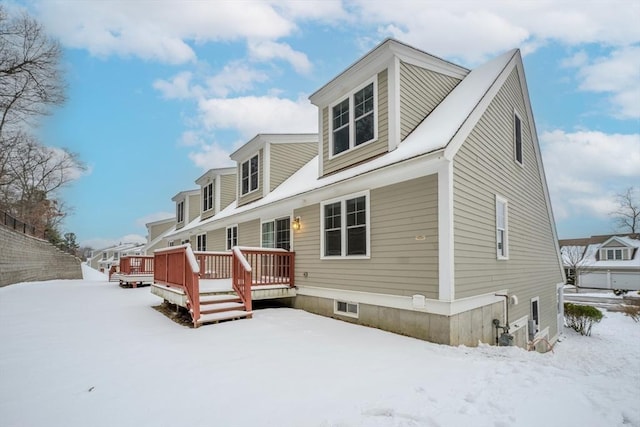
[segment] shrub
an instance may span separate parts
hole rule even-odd
[[[640,323],[640,299],[636,298],[624,298],[623,300],[622,311],[625,315],[631,317],[635,321]]]
[[[573,329],[583,335],[590,336],[592,327],[595,323],[599,323],[603,316],[602,312],[598,309],[592,306],[572,304],[570,303],[564,303],[564,313],[566,324]]]

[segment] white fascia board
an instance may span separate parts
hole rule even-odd
[[[390,49],[400,61],[423,68],[461,80],[470,72],[470,70],[448,61],[442,59],[420,50],[401,43],[395,43],[390,45]]]
[[[305,133],[303,134],[261,134],[262,139],[266,142],[273,144],[285,144],[308,143],[318,143],[318,133]]]
[[[339,289],[306,286],[298,284],[297,295],[316,297],[328,299],[334,299],[377,306],[414,311],[446,316],[451,316],[478,308],[498,303],[503,302],[504,298],[495,294],[505,294],[507,289],[452,301],[445,301],[425,298],[424,303],[419,306],[415,306],[413,296],[405,296],[385,294]]]
[[[243,162],[252,156],[265,146],[265,141],[260,133],[253,138],[238,149],[230,155],[230,158],[238,163]]]
[[[262,167],[262,171],[258,170],[258,175],[262,174],[262,197],[265,197],[270,191],[270,174],[271,168],[270,161],[270,148],[271,144],[267,142],[263,145]]]
[[[191,189],[193,190],[188,190],[182,191],[173,196],[171,200],[175,202],[183,200],[188,198],[188,196],[196,195],[200,193],[200,189]]]

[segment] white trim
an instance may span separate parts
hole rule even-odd
[[[378,88],[378,74],[375,75],[356,87],[334,102],[328,105],[328,159],[331,160],[373,143],[378,140]],[[374,133],[372,139],[355,146],[355,115],[354,97],[355,93],[371,84],[373,84],[373,129]],[[333,154],[334,150],[333,143],[333,115],[332,111],[334,106],[344,101],[347,98],[349,102],[349,147],[345,150],[337,154]]]
[[[267,142],[263,148],[262,171],[260,169],[260,157],[258,160],[258,166],[259,170],[258,172],[259,176],[262,172],[263,178],[262,183],[263,189],[262,193],[264,198],[270,191],[270,144]],[[259,180],[258,185],[258,189],[259,187],[260,182]]]
[[[238,186],[239,197],[245,197],[259,190],[261,180],[260,177],[261,172],[260,167],[260,153],[259,151],[250,156],[245,160],[239,163],[239,188]],[[255,189],[251,191],[251,166],[250,162],[254,157],[258,158],[257,164],[258,169],[257,174],[257,184]],[[245,193],[242,193],[243,185],[243,176],[242,167],[245,163],[249,163],[248,170],[249,178],[248,187],[249,191]]]
[[[509,208],[507,199],[495,193],[495,225],[496,237],[495,241],[496,247],[496,258],[499,260],[509,260],[509,223],[508,218]],[[504,224],[503,249],[504,255],[500,253],[498,246],[498,206],[501,202],[504,206]]]
[[[356,302],[346,301],[334,299],[334,314],[353,318],[359,318],[359,304]],[[347,305],[347,311],[342,311],[338,310],[338,303],[343,303]],[[356,313],[352,313],[348,311],[348,306],[351,305],[355,305],[356,309]]]
[[[221,188],[221,175],[219,175],[214,178],[215,191],[214,204],[214,212],[217,213],[220,211],[221,195],[220,196]]]
[[[207,232],[203,232],[196,235],[196,250],[200,252],[202,251],[206,251],[207,241],[206,243],[207,237]],[[198,241],[201,240],[202,236],[204,236],[204,249],[200,249],[199,246],[201,242]]]
[[[349,260],[360,259],[371,259],[371,232],[370,209],[370,190],[363,191],[342,196],[320,202],[320,260],[334,260],[345,259]],[[346,201],[365,196],[365,210],[366,255],[346,255],[347,248]],[[325,229],[324,206],[330,204],[337,203],[341,202],[341,251],[342,255],[338,255],[329,256],[325,255],[324,233]]]
[[[523,328],[527,328],[528,326],[528,322],[529,316],[525,315],[509,324],[509,333],[513,334],[514,332],[519,330]],[[527,335],[527,340],[528,338],[528,333]]]
[[[536,336],[540,333],[541,329],[540,330],[541,324],[541,309],[540,298],[541,297],[537,296],[530,299],[529,310],[530,317],[532,321],[537,321],[534,319],[533,312],[533,308],[534,302],[536,303],[537,307],[537,315],[538,319],[536,324],[537,330],[534,336]]]
[[[401,107],[400,100],[400,61],[396,56],[393,61],[389,65],[387,75],[387,90],[388,100],[387,104],[388,118],[388,151],[390,152],[396,149],[400,142],[401,134],[401,128],[400,111]]]
[[[319,176],[324,176],[324,171],[323,169],[324,165],[323,161],[324,153],[323,155],[324,140],[323,117],[323,108],[318,108],[318,166],[318,170]],[[329,109],[327,105],[327,115]]]
[[[455,299],[454,266],[454,219],[453,196],[453,162],[447,161],[439,167],[437,175],[438,182],[437,186],[438,190],[438,261],[439,265],[438,284],[438,296],[440,301],[452,301]]]
[[[201,186],[200,196],[201,202],[201,212],[202,214],[210,212],[215,206],[215,193],[211,194],[210,195],[212,203],[211,204],[208,209],[204,209],[205,199],[205,194],[204,190],[210,186],[209,191],[209,192],[213,192],[214,190],[215,185],[213,181],[209,181]]]
[[[297,295],[309,296],[328,299],[354,302],[358,303],[427,313],[448,316],[452,316],[464,312],[496,303],[504,302],[504,298],[495,294],[505,294],[509,291],[505,289],[489,293],[451,301],[444,301],[425,298],[424,306],[418,306],[414,305],[414,296],[405,296],[384,294],[347,290],[298,285]]]

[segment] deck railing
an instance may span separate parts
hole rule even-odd
[[[241,251],[248,263],[252,268],[252,278],[251,282],[253,286],[284,285],[291,287],[295,287],[295,253],[287,251],[283,249],[271,248],[259,248],[239,247],[238,249]]]
[[[199,251],[194,253],[200,269],[200,279],[227,279],[232,277],[232,254],[228,252],[209,252]]]
[[[188,307],[191,312],[193,321],[196,326],[200,316],[199,279],[200,268],[196,258],[189,244],[182,245],[156,250],[154,254],[154,282],[176,287],[183,289],[188,299],[187,303]]]
[[[252,310],[252,297],[251,293],[252,281],[252,268],[242,252],[238,247],[234,247],[232,251],[233,255],[232,262],[233,266],[232,285],[235,292],[237,293],[245,307],[245,310],[249,312]]]
[[[125,256],[121,257],[120,262],[120,273],[126,275],[149,274],[153,274],[154,270],[154,256],[140,256],[136,255],[134,256]]]

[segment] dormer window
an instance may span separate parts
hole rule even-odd
[[[258,153],[254,156],[241,164],[241,194],[244,195],[256,190],[257,190],[258,186],[258,180],[259,158]]]
[[[377,128],[376,124],[377,118],[375,104],[376,106],[376,80],[367,83],[346,98],[341,100],[331,107],[331,155],[335,156],[366,143],[375,140],[377,136]]]
[[[202,196],[203,202],[203,206],[202,208],[203,212],[207,211],[213,208],[213,183],[210,183],[204,186],[203,187]]]
[[[177,203],[176,208],[176,219],[178,223],[182,223],[184,220],[184,201],[181,201]]]
[[[605,249],[607,250],[603,251],[605,254],[605,259],[608,260],[623,260],[623,249]]]

